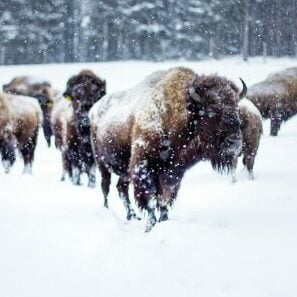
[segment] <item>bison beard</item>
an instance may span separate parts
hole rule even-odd
[[[97,162],[102,173],[102,188],[106,202],[109,189],[111,170],[120,176],[120,180],[124,179],[133,182],[135,198],[139,208],[148,212],[148,220],[146,226],[146,231],[150,231],[157,221],[155,214],[156,208],[160,210],[160,221],[166,220],[168,216],[168,207],[175,201],[185,170],[203,158],[210,158],[215,169],[222,171],[231,168],[233,158],[241,148],[241,134],[239,125],[238,96],[238,90],[229,80],[216,76],[196,76],[192,70],[185,68],[175,68],[168,71],[158,72],[152,74],[132,89],[106,96],[91,109],[90,113],[92,141]],[[125,203],[130,205],[129,197],[126,190]],[[130,108],[130,114],[124,113],[128,103]],[[122,120],[117,112],[123,110]]]

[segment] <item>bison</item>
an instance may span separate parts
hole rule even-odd
[[[156,208],[160,210],[160,221],[168,220],[168,207],[173,204],[178,192],[182,178],[186,170],[207,155],[211,160],[213,167],[219,171],[231,170],[233,158],[241,149],[241,135],[238,104],[239,92],[235,85],[227,79],[217,76],[196,75],[193,71],[187,68],[174,68],[167,71],[154,72],[133,88],[105,96],[92,107],[89,114],[91,126],[91,136],[94,153],[102,176],[102,189],[104,196],[104,205],[108,207],[107,196],[109,191],[111,171],[119,175],[118,190],[127,210],[127,218],[134,217],[134,212],[131,207],[128,192],[129,181],[133,181],[134,189],[134,195],[139,208],[146,211],[148,215],[145,231],[150,231],[157,221],[155,214]],[[192,156],[183,153],[195,138],[199,147],[199,155]]]
[[[263,132],[262,116],[256,106],[248,99],[245,98],[239,101],[240,119],[240,125],[242,133],[242,150],[241,154],[243,155],[243,163],[246,168],[248,172],[249,179],[254,180],[254,174],[253,170],[255,158],[257,153],[260,141],[261,136]],[[232,176],[232,181],[236,182],[235,172],[237,165],[237,156],[234,159],[234,164]]]
[[[70,106],[66,107],[64,102],[64,106],[58,113],[53,120],[53,123],[56,137],[61,137],[57,139],[56,144],[62,148],[62,155],[64,172],[67,172],[75,184],[80,184],[80,177],[83,172],[87,173],[89,181],[88,183],[89,187],[95,187],[95,162],[92,150],[90,136],[90,125],[88,115],[90,109],[106,92],[106,81],[96,76],[91,70],[83,70],[77,75],[75,75],[68,80],[66,89],[63,96],[70,101]],[[64,125],[59,136],[57,134],[60,125],[59,120]],[[63,141],[62,145],[58,144],[59,141]],[[63,173],[62,180],[64,175]]]
[[[259,110],[264,119],[270,119],[271,123],[270,134],[273,136],[277,136],[281,126],[281,124],[289,119],[297,113],[297,68],[290,68],[283,71],[271,75],[265,80],[250,87],[247,96]]]
[[[50,116],[53,104],[55,100],[56,92],[51,86],[51,84],[47,81],[42,79],[29,76],[21,76],[13,79],[10,83],[3,85],[3,91],[7,93],[32,97],[37,99],[40,105],[43,115],[43,128],[44,136],[49,147],[51,144],[51,140],[52,132],[50,122]]]
[[[24,162],[24,173],[32,173],[32,166],[37,140],[39,128],[42,122],[42,112],[38,103],[34,98],[17,95],[8,94],[4,93],[0,93],[0,105],[5,107],[9,114],[9,126],[0,126],[0,130],[4,131],[4,136],[2,135],[2,141],[1,148],[2,160],[6,172],[9,172],[10,167],[12,166],[15,160],[15,146],[19,150]]]

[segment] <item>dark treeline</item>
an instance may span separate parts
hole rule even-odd
[[[158,60],[182,58],[187,59],[200,59],[207,56],[219,57],[226,55],[235,55],[242,54],[245,59],[250,56],[261,55],[281,56],[288,55],[297,56],[297,24],[296,20],[297,0],[151,0],[141,1],[133,0],[0,0],[0,64],[16,64],[39,63],[97,61],[131,59]]]

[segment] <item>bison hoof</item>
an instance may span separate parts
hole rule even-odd
[[[164,213],[162,211],[160,215],[159,222],[169,221],[168,220],[168,213]]]
[[[159,222],[166,221],[169,219],[168,216],[168,210],[167,209],[165,210],[161,210],[160,217],[159,218]]]
[[[250,180],[254,180],[254,173],[252,171],[248,173],[248,179]]]
[[[140,217],[136,215],[135,211],[132,209],[128,211],[127,216],[127,220],[135,219],[137,220],[141,220],[141,219]]]
[[[88,187],[91,188],[95,188],[96,187],[96,183],[93,181],[89,181],[88,183]]]
[[[232,181],[231,179],[232,184],[234,184],[238,181],[236,177],[234,176],[232,176]]]
[[[149,215],[145,229],[145,233],[147,233],[151,231],[154,226],[157,222],[154,212],[149,212]]]
[[[11,163],[8,161],[3,161],[2,164],[3,162],[4,169],[6,174],[8,174],[10,171],[11,167]]]

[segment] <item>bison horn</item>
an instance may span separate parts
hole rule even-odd
[[[246,96],[247,92],[247,87],[244,81],[242,80],[244,79],[239,78],[242,83],[243,87],[242,91],[239,95],[239,99],[241,100],[242,99]]]

